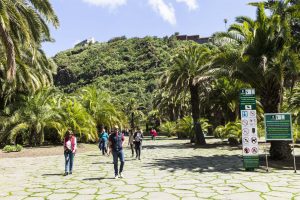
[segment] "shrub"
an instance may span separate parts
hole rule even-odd
[[[214,132],[215,137],[219,137],[220,138],[225,139],[227,138],[230,144],[233,145],[237,145],[238,143],[238,141],[240,141],[242,136],[241,129],[241,124],[240,120],[236,120],[238,121],[228,123],[224,126],[221,125],[217,127],[214,131]]]
[[[177,134],[179,138],[189,138],[194,137],[193,120],[191,116],[187,116],[183,118],[178,120],[177,123]],[[204,134],[208,132],[208,129],[211,125],[208,120],[209,119],[202,118],[198,121],[201,123],[201,127]]]
[[[174,122],[168,122],[170,121],[166,122],[160,125],[159,130],[160,128],[161,132],[168,134],[168,137],[174,136],[176,132],[176,123]]]
[[[292,128],[293,130],[293,135],[294,141],[297,141],[295,142],[299,141],[300,137],[300,126],[298,124],[294,123]]]
[[[7,145],[1,150],[7,153],[12,152],[19,152],[24,148],[20,145],[19,144],[15,145]]]

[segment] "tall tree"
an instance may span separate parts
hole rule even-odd
[[[190,102],[192,111],[192,116],[194,125],[194,129],[196,138],[196,144],[206,144],[203,132],[201,126],[199,122],[200,116],[200,107],[199,90],[202,83],[208,80],[212,77],[212,72],[210,68],[210,61],[215,54],[215,50],[213,47],[204,45],[196,45],[192,44],[185,48],[174,58],[172,66],[167,70],[163,79],[161,80],[165,83],[163,85],[166,90],[170,90],[171,95],[177,96],[181,93],[188,91],[190,94],[191,98]]]
[[[0,36],[1,42],[0,44],[4,46],[5,50],[6,60],[6,66],[5,64],[6,73],[1,75],[9,81],[15,80],[16,68],[16,59],[20,58],[21,51],[21,47],[25,47],[32,50],[34,53],[42,41],[51,41],[50,32],[47,23],[50,22],[56,27],[59,25],[58,19],[54,12],[49,0],[0,0]]]
[[[216,38],[221,37],[221,41],[226,40],[237,49],[225,49],[215,61],[215,63],[221,63],[229,69],[232,77],[239,79],[255,88],[259,96],[263,108],[266,113],[276,113],[280,112],[283,98],[284,87],[284,83],[291,70],[299,71],[299,67],[295,62],[298,58],[293,56],[294,52],[291,51],[290,46],[291,37],[289,24],[285,21],[281,20],[280,15],[274,14],[267,16],[265,12],[264,5],[262,3],[258,4],[256,20],[252,20],[246,17],[238,17],[237,20],[238,23],[231,26],[228,33],[224,33],[216,34]],[[284,159],[290,157],[291,153],[291,149],[287,142],[275,141],[271,143],[270,155],[274,159]]]

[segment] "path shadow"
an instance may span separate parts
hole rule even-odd
[[[246,170],[243,167],[243,162],[242,155],[214,155],[212,156],[206,156],[182,157],[177,157],[162,159],[154,159],[153,162],[145,164],[145,168],[153,168],[157,167],[161,170],[167,170],[173,172],[180,170],[187,170],[195,172],[218,172],[223,173],[238,172],[242,172]],[[272,168],[276,170],[294,170],[293,165],[293,160],[283,161],[279,161],[269,160],[269,168]],[[265,156],[260,154],[259,161],[259,168],[265,170]],[[300,168],[300,156],[296,156],[296,165]]]
[[[105,161],[101,162],[94,162],[91,164],[113,164],[113,163],[108,161],[104,162]]]
[[[243,171],[242,161],[242,157],[238,155],[216,155],[208,157],[202,156],[198,156],[183,158],[185,157],[176,157],[169,159],[154,159],[153,163],[148,163],[146,167],[153,168],[153,167],[157,167],[162,170],[167,170],[173,172],[177,170],[187,170],[195,172],[217,172],[226,173],[239,171]]]
[[[101,180],[105,180],[108,179],[106,180],[111,179],[115,179],[111,177],[112,178],[108,178],[100,177],[98,178],[85,178],[81,180],[86,181],[90,181]]]
[[[241,149],[241,147],[239,146],[232,146],[226,143],[220,143],[208,144],[200,146],[197,146],[193,144],[189,143],[182,143],[180,144],[156,144],[143,144],[142,147],[144,149],[190,149],[188,148],[197,149],[199,148],[204,149],[218,149],[218,148],[222,149],[233,150]]]
[[[63,174],[59,173],[61,174],[55,173],[53,174],[42,174],[42,176],[63,176]]]
[[[85,156],[95,157],[102,156],[99,154],[90,154],[88,155]]]
[[[269,168],[271,168],[281,170],[294,170],[294,162],[293,158],[288,160],[272,160],[268,158],[268,162]],[[266,168],[266,162],[265,155],[260,155],[260,166],[264,166],[262,167]],[[295,157],[296,163],[296,168],[299,168],[300,166],[300,155],[296,155]]]

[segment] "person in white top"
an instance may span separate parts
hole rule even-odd
[[[65,173],[64,175],[72,174],[73,165],[74,157],[76,152],[77,146],[77,140],[73,133],[69,128],[66,134],[66,136],[64,139],[64,147],[65,165]]]

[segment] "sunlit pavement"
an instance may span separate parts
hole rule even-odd
[[[294,174],[293,170],[287,170],[271,169],[271,173],[266,173],[263,167],[253,172],[245,172],[242,167],[241,150],[220,145],[208,145],[208,148],[194,148],[186,144],[188,140],[159,140],[155,141],[145,140],[143,146],[142,161],[131,158],[131,151],[126,147],[125,154],[126,158],[124,174],[125,178],[114,180],[112,157],[101,156],[95,144],[95,151],[76,155],[73,174],[66,177],[62,176],[64,168],[64,155],[32,158],[6,158],[0,160],[0,199],[35,199],[82,199],[86,200],[93,199],[152,199],[156,200],[179,199],[189,200],[196,199],[235,199],[239,200],[248,199],[300,199],[300,174]],[[215,140],[209,140],[210,144]]]

